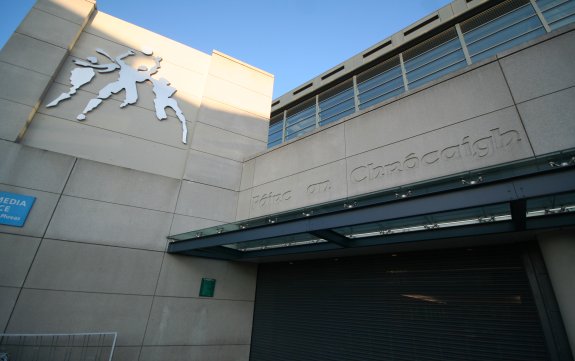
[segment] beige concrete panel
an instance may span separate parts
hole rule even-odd
[[[575,86],[568,89],[522,103],[517,106],[536,155],[539,155],[575,147],[575,123],[574,119],[575,109]]]
[[[399,100],[363,113],[345,123],[346,150],[348,156],[353,155],[396,142],[468,119],[482,115],[512,105],[513,102],[503,75],[497,63],[490,63],[423,90],[399,99]]]
[[[87,122],[81,123],[40,114],[35,117],[22,142],[22,143],[29,146],[110,164],[174,178],[180,179],[183,173],[187,150],[175,148],[91,126]],[[177,132],[173,137],[181,137]]]
[[[242,110],[211,99],[204,99],[200,108],[198,118],[201,122],[207,124],[239,134],[262,141],[267,143],[269,124],[269,114],[265,117],[260,117]]]
[[[197,230],[211,227],[223,224],[223,222],[214,221],[212,220],[182,215],[174,214],[174,218],[172,224],[170,235],[174,235],[188,232],[193,230]]]
[[[77,24],[82,25],[86,20],[90,14],[95,8],[95,1],[77,0],[69,1],[71,0],[38,0],[34,7],[43,11],[64,19],[68,20]]]
[[[0,139],[8,140],[12,142],[17,141],[21,133],[27,126],[27,124],[31,119],[35,113],[35,109],[32,107],[11,101],[0,99]]]
[[[530,144],[514,107],[510,107],[502,110],[415,137],[348,158],[347,161],[349,197],[369,192],[381,190],[454,174],[522,159],[533,156]]]
[[[467,1],[463,0],[453,0],[450,5],[453,11],[453,13],[458,15],[468,10],[468,5]]]
[[[571,231],[544,233],[538,236],[541,249],[557,301],[572,351],[575,356],[575,310],[573,306],[575,303],[575,279],[573,276],[575,273],[575,240],[575,233]]]
[[[188,121],[193,121],[201,100],[205,79],[205,75],[178,66],[162,60],[160,71],[153,76],[157,79],[166,78],[177,91],[172,97],[178,104]],[[120,55],[129,49],[115,44],[109,45],[106,40],[97,37],[97,41],[90,41],[88,46],[84,40],[82,48],[74,50],[74,55],[67,58],[56,79],[57,83],[69,88],[70,80],[70,72],[77,67],[73,62],[74,59],[83,59],[89,56],[97,56],[101,65],[111,62],[94,51],[97,47],[105,50],[112,56]],[[99,73],[87,84],[80,88],[96,96],[103,87],[118,80],[118,71],[107,73]],[[154,96],[151,82],[145,82],[137,84],[138,92],[138,99],[137,106],[150,110],[155,112]],[[135,69],[140,65],[153,66],[154,62],[152,58],[139,54],[123,59]],[[122,91],[110,97],[122,102],[126,94]],[[85,33],[80,39],[81,41],[93,36]],[[172,109],[168,108],[168,115],[176,116]],[[53,99],[50,97],[46,97],[46,104]],[[115,49],[114,51],[108,50],[108,48]]]
[[[177,71],[182,68],[174,69],[173,64],[171,67],[163,65],[154,78],[166,78],[177,91],[171,98],[176,100],[187,121],[194,121],[200,105],[203,89],[204,76],[188,70]],[[70,86],[70,72],[77,67],[72,60],[77,57],[68,57],[57,77],[53,87],[59,88],[46,96],[45,105],[54,99],[63,91],[67,92]],[[80,90],[90,93],[89,98],[95,98],[105,86],[118,80],[118,71],[110,73],[98,73],[89,83],[82,86]],[[130,107],[136,106],[154,112],[153,118],[156,120],[154,100],[155,96],[150,82],[137,83],[138,95],[138,102]],[[153,66],[153,60],[144,56],[140,56],[136,59],[126,58],[126,62],[134,67],[141,65]],[[120,91],[109,98],[121,102],[125,100],[125,91]],[[170,107],[166,109],[168,116],[177,120],[175,111]],[[86,104],[77,104],[77,109],[73,116],[84,108]],[[58,104],[58,108],[67,103],[75,103],[74,98]],[[86,51],[84,56],[96,55],[94,50],[91,53]],[[100,56],[100,63],[107,63],[106,59]],[[121,48],[124,52],[128,48]],[[120,113],[125,115],[125,111]]]
[[[181,182],[175,179],[115,166],[81,159],[76,164],[65,189],[63,194],[79,197],[132,206],[168,212],[174,211]]]
[[[56,71],[67,54],[65,49],[50,44],[15,32],[1,50],[0,55],[0,61],[6,62],[11,64],[47,75],[51,77]]]
[[[238,206],[236,214],[236,220],[244,220],[250,218],[250,212],[252,196],[252,189],[247,190],[239,192],[238,202]]]
[[[549,40],[500,59],[500,63],[512,92],[514,99],[518,103],[575,85],[575,73],[573,69],[573,60],[575,56],[575,32],[569,32]]]
[[[112,56],[119,55],[119,53],[127,51],[127,48],[121,48],[116,52],[111,52],[104,45],[100,46],[96,46],[91,51],[83,53],[77,57],[69,56],[65,61],[52,86],[52,88],[45,98],[44,105],[48,104],[63,92],[67,92],[71,86],[70,76],[73,69],[80,68],[73,63],[74,58],[86,61],[85,58],[89,56],[94,56],[98,58],[100,64],[106,64],[111,62],[108,59],[96,53],[94,49],[100,47],[109,52]],[[108,73],[100,73],[96,71],[95,75],[89,83],[81,86],[81,91],[90,93],[84,96],[88,99],[78,100],[78,93],[70,99],[63,101],[53,109],[62,108],[64,105],[71,106],[72,103],[77,110],[65,117],[75,119],[76,115],[86,106],[86,100],[97,96],[101,89],[107,85],[118,80],[118,70]],[[131,105],[127,108],[118,110],[120,114],[126,114],[127,110],[134,106],[146,109],[153,112],[154,108],[152,86],[148,83],[137,83],[138,95],[138,100],[136,104]],[[135,68],[141,65],[151,66],[154,61],[142,55],[136,59],[129,57],[124,60]],[[113,99],[122,103],[125,98],[125,91],[120,91],[103,102]],[[119,107],[119,103],[115,106]]]
[[[202,345],[249,344],[251,335],[253,308],[253,301],[235,301],[211,299],[155,297],[144,342],[145,345]]]
[[[27,127],[25,118],[26,114],[22,114],[23,117],[21,119],[17,119],[13,118],[5,120],[0,120],[0,140],[5,140],[13,142],[16,142]],[[2,106],[0,103],[0,113]]]
[[[220,78],[213,76],[208,76],[205,88],[204,97],[220,102],[256,115],[265,118],[269,117],[272,99],[270,95],[266,96]]]
[[[82,29],[82,26],[58,16],[52,15],[33,7],[26,17],[19,26],[16,31],[17,32],[65,49],[70,49],[77,38]]]
[[[251,159],[245,162],[241,165],[243,166],[242,173],[241,181],[240,190],[245,190],[252,187],[253,185],[253,181],[255,169],[255,163],[256,163],[255,159]]]
[[[226,223],[234,221],[236,212],[238,193],[234,191],[193,182],[183,181],[176,208],[176,213],[196,217],[219,221]]]
[[[100,48],[107,52],[110,56],[115,57],[125,53],[131,48],[85,32],[80,37],[70,56],[66,59],[62,68],[55,80],[63,84],[68,84],[70,71],[76,67],[73,61],[75,59],[85,60],[89,56],[94,56],[98,59],[100,64],[107,64],[111,61],[104,56],[96,52],[96,49]],[[186,100],[191,97],[196,98],[201,98],[206,77],[206,73],[198,72],[174,63],[163,54],[156,51],[153,55],[162,57],[161,66],[156,74],[153,77],[159,79],[163,77],[170,81],[172,86],[177,89],[176,97]],[[90,83],[83,86],[85,90],[96,93],[107,84],[114,81],[118,78],[118,71],[107,73],[97,73],[97,75]],[[136,54],[122,59],[128,64],[137,69],[141,65],[145,65],[149,67],[156,65],[152,56],[146,56],[137,49],[133,49]],[[146,85],[150,90],[150,95],[142,94],[142,103],[149,104],[150,108],[153,109],[151,90],[151,83]]]
[[[151,84],[137,84],[138,94],[138,102],[126,108],[120,108],[120,104],[125,100],[125,92],[121,91],[107,99],[97,108],[88,113],[87,117],[89,121],[95,117],[100,120],[101,126],[113,129],[117,128],[123,132],[132,132],[141,137],[150,137],[150,129],[154,130],[160,128],[159,134],[155,136],[160,142],[174,144],[178,147],[184,147],[179,137],[168,136],[174,133],[181,132],[181,124],[174,109],[170,107],[165,109],[168,118],[160,122],[157,117],[154,102],[154,96]],[[57,82],[53,83],[48,92],[40,112],[50,115],[54,115],[65,119],[76,120],[76,116],[85,108],[89,100],[98,96],[99,91],[107,85],[117,80],[117,73],[97,74],[92,82],[81,87],[79,91],[70,99],[61,102],[56,107],[46,108],[45,106],[64,92],[68,92],[70,88],[69,74],[74,67],[72,61],[67,61],[64,69],[59,74]],[[172,98],[176,100],[188,123],[188,128],[191,129],[191,124],[196,120],[202,97],[188,95],[182,92],[177,92]],[[115,120],[120,117],[123,121],[119,123]],[[107,121],[107,116],[111,116],[110,121]]]
[[[146,251],[114,247],[44,239],[36,257],[25,284],[26,288],[112,293],[148,295],[153,295],[159,274],[163,256],[163,252]]]
[[[37,197],[29,213],[26,221],[23,227],[17,227],[5,225],[0,225],[0,232],[36,237],[42,237],[44,234],[50,220],[50,218],[58,202],[59,195],[57,194],[6,185],[0,185],[0,191]]]
[[[77,334],[73,335],[65,334],[45,334],[36,336],[32,334],[24,337],[14,336],[11,338],[3,338],[2,351],[6,351],[10,360],[89,360],[93,361],[98,360],[110,360],[110,348],[113,338],[110,333],[104,334],[97,334]],[[138,357],[138,353],[132,354],[130,359],[122,358],[129,355],[123,353],[120,357],[116,357],[116,352],[120,348],[114,345],[113,352],[113,361],[130,360],[137,361]],[[139,351],[139,347],[131,347]],[[123,350],[130,347],[120,347]]]
[[[143,346],[140,361],[151,361],[160,360],[183,361],[194,360],[211,361],[249,361],[250,345],[223,345],[205,346],[201,346]]]
[[[144,334],[147,319],[152,301],[152,296],[119,295],[94,293],[23,289],[7,329],[7,333],[68,333],[91,332],[118,332],[117,346],[136,346],[141,344]]]
[[[309,169],[313,168],[345,158],[345,147],[344,126],[341,124],[333,127],[326,128],[308,137],[304,137],[272,151],[257,157],[253,183],[256,186]]]
[[[444,23],[452,19],[454,15],[454,12],[451,6],[451,4],[448,4],[437,10],[437,12],[439,16],[442,23]]]
[[[152,59],[140,53],[141,49],[128,46],[121,42],[112,40],[90,33],[90,25],[89,23],[77,40],[70,52],[71,58],[66,59],[69,64],[73,58],[84,59],[89,56],[94,56],[98,59],[100,64],[106,64],[111,62],[107,57],[96,52],[96,48],[100,48],[109,54],[113,58],[126,52],[131,49],[135,51],[138,55],[125,58],[126,62],[131,63],[136,57],[138,58],[145,59],[143,58]],[[103,13],[97,12],[96,17],[102,16]],[[117,72],[115,74],[117,78]]]
[[[49,226],[46,236],[48,238],[133,248],[162,251],[165,249],[166,239],[170,227],[172,216],[168,213],[78,198],[63,196]]]
[[[187,96],[184,100],[177,92],[172,98],[176,99],[185,117],[188,122],[188,144],[190,144],[194,127],[199,118],[198,115],[201,108],[202,102],[202,98],[198,97],[198,98]],[[171,108],[167,108],[166,111],[168,117],[176,117],[175,112]]]
[[[140,351],[141,347],[132,347],[116,346],[114,350],[113,359],[113,361],[138,361],[138,358],[140,354]]]
[[[101,37],[137,50],[147,47],[154,50],[154,53],[164,58],[165,60],[186,68],[207,75],[211,57],[209,55],[160,35],[104,13],[98,12],[91,23],[86,27],[85,32]]]
[[[103,38],[98,37],[88,33],[83,32],[71,53],[71,56],[67,58],[61,70],[56,78],[56,82],[68,86],[71,71],[77,67],[73,60],[84,60],[90,56],[95,56],[98,60],[99,64],[107,64],[111,62],[108,58],[96,52],[96,49],[100,48],[108,53],[113,58],[126,53],[131,48]],[[100,90],[110,83],[117,81],[119,77],[118,70],[106,73],[96,72],[96,76],[87,84],[83,85],[81,89],[94,94],[98,94]],[[150,84],[142,83],[138,83],[138,100],[137,105],[150,110],[154,109],[152,88]],[[138,51],[140,49],[134,49],[136,54],[122,59],[128,64],[135,68],[141,65],[145,65],[149,67],[155,64],[153,58],[145,55]],[[112,98],[122,101],[125,97],[124,90],[112,96]],[[51,97],[47,97],[47,101],[50,101]],[[164,61],[160,64],[164,66]]]
[[[413,40],[422,35],[429,32],[431,29],[435,28],[440,25],[441,21],[438,17],[433,21],[434,16],[439,15],[438,11],[430,14],[412,24],[406,28],[402,29],[401,33],[402,32],[405,40],[403,41],[405,42]],[[408,32],[408,34],[404,33]]]
[[[342,160],[309,170],[259,186],[254,187],[252,191],[250,203],[250,218],[276,213],[278,212],[345,198],[347,196],[346,177],[346,160]]]
[[[7,324],[11,314],[19,293],[20,289],[18,288],[4,287],[0,287],[0,330],[4,330]]]
[[[156,294],[162,296],[187,297],[198,297],[202,278],[211,278],[216,279],[216,285],[213,299],[243,300],[254,301],[255,293],[257,273],[257,265],[249,263],[230,262],[185,256],[167,254],[164,260]]]
[[[187,149],[187,145],[182,142],[181,122],[176,118],[170,117],[162,122],[157,119],[155,112],[133,105],[123,108],[119,107],[122,101],[111,99],[106,99],[97,108],[86,114],[86,120],[80,122],[75,118],[95,95],[80,90],[68,101],[63,102],[57,106],[48,108],[43,107],[38,112],[42,114],[68,120],[74,123],[79,123],[155,142],[182,149]],[[52,87],[49,91],[46,99],[52,100],[56,98],[62,93],[68,91],[67,87],[59,85]]]
[[[228,131],[198,122],[195,126],[191,143],[191,148],[200,151],[241,162],[246,158],[266,149],[267,144],[264,142],[229,132]]]
[[[50,81],[50,77],[40,73],[3,62],[0,62],[0,98],[33,107],[37,105],[44,91],[47,87]]]
[[[158,72],[154,75],[154,78],[159,79],[164,78],[168,80],[171,86],[178,90],[172,98],[177,98],[180,103],[180,107],[183,109],[181,102],[184,101],[189,101],[189,99],[201,99],[204,90],[206,75],[172,63],[167,58],[161,62],[161,67]],[[158,53],[158,55],[163,57],[163,54]]]
[[[273,92],[273,87],[274,77],[270,74],[240,61],[220,52],[213,52],[209,70],[209,74],[239,85],[246,88],[266,96],[271,97]]]
[[[194,182],[201,183],[231,190],[238,191],[240,187],[241,176],[242,172],[242,163],[237,162],[229,159],[216,156],[206,153],[190,150],[187,162],[186,170],[184,174],[184,179]]]
[[[0,286],[22,287],[27,273],[40,242],[39,238],[26,237],[9,234],[4,234],[0,233]]]
[[[74,158],[60,154],[37,149],[10,142],[0,141],[0,153],[2,156],[2,162],[0,162],[0,183],[45,191],[49,192],[60,193],[64,187],[69,174],[74,164]]]

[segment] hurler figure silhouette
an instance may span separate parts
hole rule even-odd
[[[124,89],[125,93],[125,101],[119,106],[122,108],[130,104],[136,103],[138,96],[136,84],[151,79],[151,75],[157,72],[160,65],[161,58],[156,56],[155,61],[156,64],[149,69],[145,66],[140,66],[136,70],[122,60],[129,56],[135,55],[134,51],[131,50],[115,58],[115,62],[120,68],[118,80],[107,85],[98,92],[98,97],[90,100],[82,112],[75,118],[79,120],[86,120],[86,114],[100,105],[104,99],[108,98]]]

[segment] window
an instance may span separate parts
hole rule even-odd
[[[322,126],[335,121],[355,112],[353,85],[353,81],[349,80],[323,93],[319,97],[319,125]]]
[[[268,136],[268,149],[274,146],[282,143],[283,129],[283,113],[278,115],[270,119],[270,124]]]
[[[461,44],[457,35],[456,30],[452,28],[404,52],[404,60],[409,89],[413,89],[431,81],[439,77],[454,71],[467,65]]]
[[[547,33],[541,19],[541,13],[551,30],[575,22],[575,0],[535,0],[534,4],[529,0],[506,0],[460,23],[463,40],[454,26],[419,43],[397,55],[377,61],[369,68],[356,75],[357,95],[354,90],[354,79],[348,79],[324,91],[314,98],[309,99],[288,109],[284,136],[282,126],[271,120],[268,147],[281,143],[282,139],[289,140],[307,133],[315,128],[338,120],[355,112],[369,107],[401,94],[407,89],[414,89],[464,67],[469,63],[477,62]],[[391,44],[391,40],[364,54],[363,59]],[[343,70],[343,65],[328,74],[324,75],[323,80]],[[300,92],[311,87],[312,82],[293,93]],[[465,43],[469,57],[467,58],[461,41]],[[535,4],[542,13],[535,12]],[[400,61],[403,57],[403,69]]]
[[[312,130],[316,127],[316,121],[315,116],[316,114],[315,99],[312,99],[289,110],[286,119],[286,141],[302,135]]]
[[[510,2],[505,2],[479,15],[464,22],[461,26],[470,56],[473,62],[489,57],[497,53],[527,41],[539,35],[543,35],[545,31],[542,24],[529,1],[512,1]],[[517,8],[515,8],[522,3],[525,3]]]
[[[562,26],[567,25],[575,21],[575,0],[538,0],[537,4],[542,12],[551,29],[554,30]]]
[[[381,102],[392,97],[400,94],[405,91],[401,69],[399,62],[399,56],[395,57],[378,65],[375,67],[366,71],[358,76],[358,87],[359,109],[364,109],[370,106]]]

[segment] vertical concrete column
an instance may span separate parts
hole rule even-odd
[[[21,140],[29,124],[41,103],[46,92],[81,33],[95,9],[95,0],[38,0],[34,6],[9,40],[0,53],[0,139],[16,142]]]
[[[559,232],[552,232],[539,235],[538,239],[559,307],[569,341],[571,349],[575,357],[575,308],[572,307],[575,305],[575,231],[563,231]]]
[[[187,231],[191,230],[189,225],[191,221],[202,219],[201,224],[207,226],[205,221],[224,223],[235,221],[244,160],[267,148],[270,109],[272,101],[273,75],[217,51],[212,53],[201,105],[190,142],[190,149],[176,212],[175,224],[186,222]],[[180,230],[173,226],[172,233]],[[181,217],[196,217],[194,219]]]

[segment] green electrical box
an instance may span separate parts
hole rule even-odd
[[[202,278],[199,295],[201,297],[213,297],[215,288],[216,281],[215,279],[207,278]]]

